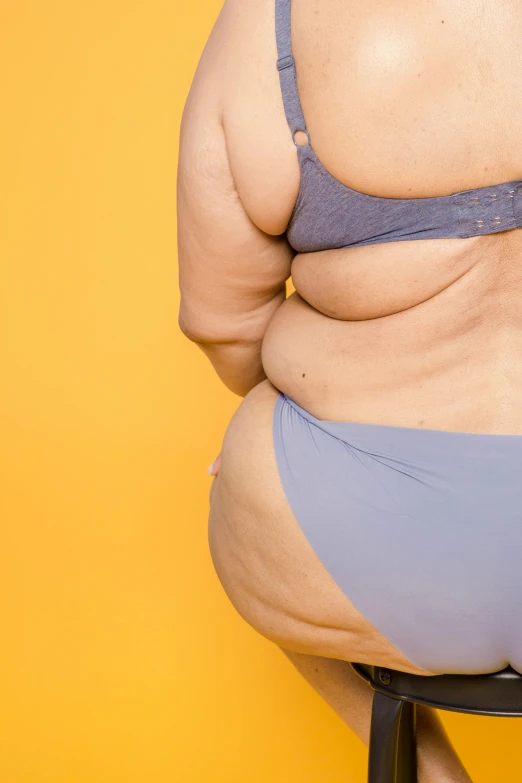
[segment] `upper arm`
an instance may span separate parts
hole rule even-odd
[[[230,168],[222,116],[222,92],[226,67],[227,45],[223,31],[222,9],[199,62],[184,109],[181,125],[177,184],[178,252],[181,298],[179,326],[188,334],[214,341],[252,340],[261,339],[274,309],[274,298],[284,298],[285,282],[290,276],[290,266],[295,253],[284,235],[273,236],[259,229],[248,215],[239,197]]]

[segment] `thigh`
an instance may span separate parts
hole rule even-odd
[[[379,665],[420,674],[429,674],[410,662],[360,614],[334,581],[311,548],[289,506],[278,473],[272,434],[274,406],[279,392],[267,379],[248,393],[232,417],[223,440],[220,472],[213,480],[210,497],[209,540],[211,555],[219,578],[232,603],[245,620],[263,635],[285,648],[299,652]]]

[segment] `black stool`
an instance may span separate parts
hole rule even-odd
[[[473,675],[448,674],[432,676],[416,675],[390,669],[352,662],[353,669],[368,682],[375,692],[373,698],[369,750],[368,783],[417,783],[416,738],[416,703],[451,711],[482,715],[522,717],[522,675],[509,666],[501,671],[489,674]]]

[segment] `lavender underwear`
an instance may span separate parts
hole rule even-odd
[[[356,609],[413,664],[432,673],[478,674],[501,670],[509,664],[522,673],[522,435],[469,433],[317,419],[281,392],[274,407],[273,430],[275,453],[281,482],[292,512],[315,553]]]

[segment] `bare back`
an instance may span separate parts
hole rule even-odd
[[[290,272],[296,291],[277,309],[263,338],[263,368],[272,384],[319,418],[476,432],[522,433],[522,353],[520,293],[522,282],[522,232],[517,229],[489,236],[400,242],[295,255]],[[395,199],[437,196],[522,178],[522,105],[519,82],[522,65],[522,8],[512,0],[488,5],[477,0],[414,2],[348,0],[344,3],[292,0],[292,42],[301,102],[315,152],[329,172],[346,185],[364,193]],[[276,62],[273,0],[258,0],[236,18],[223,20],[220,35],[227,48],[227,74],[224,79],[222,112],[230,166],[240,199],[254,225],[271,235],[284,233],[299,190],[299,169],[282,102]]]
[[[522,230],[516,229],[463,238],[407,240],[297,254],[286,233],[300,189],[299,157],[286,119],[277,66],[274,0],[226,0],[203,53],[185,110],[179,180],[182,322],[186,334],[202,345],[231,389],[248,392],[232,417],[223,440],[219,474],[212,482],[208,538],[217,575],[237,610],[257,630],[287,650],[427,674],[434,673],[400,651],[334,578],[303,531],[304,513],[295,515],[278,463],[274,433],[283,392],[309,416],[336,422],[378,424],[418,429],[498,434],[522,434]],[[439,197],[522,179],[522,103],[519,84],[522,71],[522,7],[513,0],[366,0],[291,0],[292,51],[303,112],[315,156],[335,180],[361,194],[392,199]],[[365,492],[357,511],[348,496],[333,511],[313,504],[331,499],[333,486],[349,493],[345,476],[335,459],[320,461],[316,442],[310,434],[309,451],[300,448],[296,476],[317,456],[320,469],[302,489],[301,498],[319,540],[331,521],[336,530],[331,549],[346,577],[355,577],[345,554],[349,551],[362,558],[374,551],[369,536],[373,492]],[[457,498],[454,517],[443,515],[449,527],[466,531],[466,514],[477,498],[463,487],[448,496]],[[363,592],[373,602],[396,586],[393,576]],[[380,522],[396,526],[396,507],[386,508],[393,491],[381,505]],[[455,607],[455,601],[442,601],[442,623]],[[416,537],[417,563],[425,562],[426,549]],[[296,291],[285,299],[285,281],[291,276]],[[500,486],[506,481],[505,462],[499,461]],[[296,444],[296,435],[288,419],[288,443]],[[477,602],[470,610],[475,618],[487,603]],[[396,600],[391,618],[401,616],[401,600]],[[357,547],[350,537],[356,530],[365,545]],[[358,490],[355,460],[348,469]],[[495,540],[496,511],[491,523],[490,541]],[[489,445],[477,456],[487,465]],[[501,567],[501,557],[491,565],[491,575]],[[510,493],[516,518],[519,498]],[[432,609],[426,603],[424,618],[429,623]],[[421,522],[437,535],[439,525]],[[401,618],[410,623],[414,615],[405,610]],[[329,465],[336,476],[323,476]],[[512,649],[503,658],[515,660]]]

